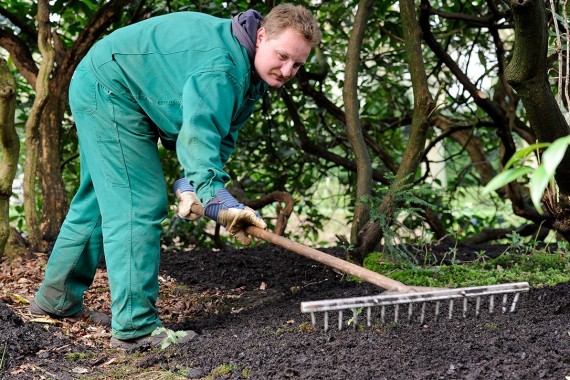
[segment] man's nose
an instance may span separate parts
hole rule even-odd
[[[294,63],[286,63],[282,66],[281,71],[282,76],[287,78],[291,77],[294,71],[293,64]]]

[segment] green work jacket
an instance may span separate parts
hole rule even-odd
[[[97,43],[88,53],[88,67],[100,82],[111,90],[123,95],[138,103],[156,126],[161,139],[176,143],[177,157],[183,168],[187,179],[195,188],[198,196],[204,204],[211,200],[230,178],[223,168],[235,148],[238,132],[252,114],[255,105],[268,88],[265,82],[253,79],[253,68],[246,50],[233,35],[231,29],[231,19],[221,19],[205,14],[190,12],[179,12],[152,18],[117,30]]]

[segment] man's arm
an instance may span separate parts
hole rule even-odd
[[[185,176],[194,187],[199,199],[205,204],[215,197],[218,192],[230,179],[229,175],[223,170],[223,166],[229,157],[235,146],[235,138],[238,132],[231,130],[232,117],[234,110],[239,108],[243,94],[243,88],[229,75],[223,71],[209,71],[196,74],[190,77],[184,87],[183,94],[183,124],[177,140],[177,154],[179,161],[184,168]]]

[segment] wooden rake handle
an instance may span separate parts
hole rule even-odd
[[[248,226],[245,230],[247,234],[256,238],[269,242],[313,260],[332,268],[336,269],[343,273],[355,276],[367,282],[378,286],[392,292],[405,292],[414,291],[413,287],[409,287],[400,282],[344,260],[293,241],[258,227],[252,226]],[[200,215],[204,215],[202,206],[195,204],[192,207],[192,212]]]

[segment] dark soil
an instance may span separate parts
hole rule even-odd
[[[176,299],[168,308],[167,327],[173,329],[193,329],[200,335],[187,345],[173,345],[164,350],[140,350],[126,354],[106,347],[106,343],[88,346],[73,338],[73,331],[60,327],[46,329],[44,325],[26,322],[12,310],[13,306],[0,303],[0,379],[138,378],[151,379],[173,378],[266,379],[538,379],[566,380],[570,375],[570,283],[554,287],[534,288],[522,296],[515,313],[483,313],[477,318],[472,309],[467,318],[455,314],[451,320],[430,318],[423,324],[407,322],[380,324],[379,311],[375,309],[372,328],[359,325],[356,329],[346,325],[350,316],[345,317],[345,328],[339,332],[336,325],[328,332],[322,330],[322,315],[314,329],[310,324],[310,316],[300,312],[300,302],[307,301],[379,294],[381,290],[373,285],[352,282],[322,265],[270,244],[248,249],[173,251],[163,252],[161,268],[163,277],[185,285],[169,288],[167,296]],[[480,247],[461,247],[457,258],[479,251]],[[326,250],[339,255],[340,250]],[[336,314],[330,319],[336,321]]]

